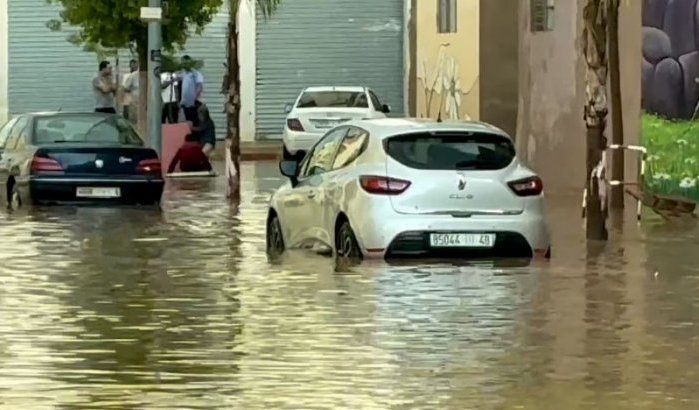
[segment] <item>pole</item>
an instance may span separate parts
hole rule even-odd
[[[152,19],[148,21],[148,46],[149,52],[148,59],[149,97],[147,106],[149,138],[152,146],[160,157],[162,150],[162,109],[160,69],[161,61],[162,32],[160,19]],[[161,8],[161,0],[148,0],[148,8]]]

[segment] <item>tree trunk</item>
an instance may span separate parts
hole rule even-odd
[[[608,30],[609,40],[609,73],[611,104],[612,126],[612,144],[624,145],[623,110],[621,94],[620,73],[619,38],[619,0],[609,0],[608,16],[609,22]],[[624,150],[611,150],[612,160],[611,179],[624,181]],[[624,209],[624,189],[622,185],[618,185],[611,187],[610,202],[610,208],[615,209]]]
[[[139,132],[146,141],[147,145],[150,146],[150,137],[147,128],[147,104],[149,92],[148,89],[149,85],[147,67],[147,46],[143,45],[139,45],[137,48],[139,63],[139,95],[137,121],[137,128]]]
[[[586,181],[587,194],[586,209],[586,237],[591,240],[607,240],[607,234],[605,216],[606,192],[606,184],[604,180],[605,163],[603,154],[606,144],[604,133],[606,127],[607,105],[607,72],[608,68],[607,51],[607,18],[604,0],[587,0],[583,12],[584,24],[583,37],[583,49],[586,65],[586,74],[585,78],[587,103],[584,108],[584,118],[587,130]]]
[[[230,161],[227,167],[233,167],[227,173],[229,188],[229,195],[232,200],[239,199],[240,191],[240,132],[239,128],[240,118],[240,67],[238,56],[237,7],[231,13],[228,29],[227,68],[227,73],[224,86],[226,93],[227,133],[227,144],[230,157]]]

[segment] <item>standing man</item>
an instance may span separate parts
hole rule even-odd
[[[174,73],[167,72],[161,74],[163,110],[162,115],[162,124],[168,123],[173,124],[179,122],[178,86],[178,82]]]
[[[122,87],[123,87],[125,94],[124,99],[123,116],[133,124],[137,124],[137,120],[139,99],[139,69],[138,62],[132,59],[129,64],[130,68],[130,73],[125,76]]]
[[[180,104],[183,109],[186,120],[190,122],[195,126],[199,126],[198,112],[197,108],[203,89],[204,78],[200,72],[194,69],[192,60],[190,56],[186,55],[182,57],[182,64],[184,69],[180,75],[181,93],[181,97]]]
[[[95,111],[99,112],[116,114],[114,97],[118,88],[112,79],[112,69],[110,63],[107,61],[103,61],[99,63],[99,72],[92,82],[93,91],[95,98]]]

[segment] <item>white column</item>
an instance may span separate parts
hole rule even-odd
[[[407,117],[409,114],[410,86],[410,70],[411,66],[410,41],[411,13],[411,0],[404,0],[404,22],[403,26],[404,30],[403,37],[403,58],[404,62],[403,73],[403,111]]]
[[[8,120],[9,112],[8,90],[9,68],[9,35],[8,0],[0,0],[0,126]]]
[[[240,88],[241,102],[240,125],[240,136],[241,142],[250,142],[255,141],[256,70],[256,2],[248,0],[241,0],[238,16],[239,38],[238,53],[240,68]]]

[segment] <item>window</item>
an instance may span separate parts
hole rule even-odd
[[[347,134],[338,148],[332,168],[333,170],[342,168],[348,166],[353,162],[365,151],[368,141],[369,134],[363,129],[352,127]]]
[[[388,155],[402,164],[415,169],[430,170],[497,170],[507,167],[515,157],[515,150],[511,141],[503,136],[487,133],[447,132],[445,133],[422,133],[397,136],[389,139],[385,145],[385,149]]]
[[[368,108],[368,102],[365,92],[361,91],[354,92],[344,91],[319,91],[317,92],[304,92],[298,101],[297,108],[314,108],[319,107],[326,108],[330,107],[355,108]]]
[[[531,10],[531,30],[534,32],[549,31],[553,31],[554,5],[554,0],[531,0],[530,4]]]
[[[17,121],[10,132],[6,144],[5,149],[10,150],[14,150],[20,137],[21,136],[25,135],[29,124],[29,117],[18,117]]]
[[[3,126],[0,130],[0,149],[4,149],[6,143],[11,130],[13,126],[17,121],[16,117],[12,119]]]
[[[66,143],[118,144],[131,145],[144,145],[129,122],[120,117],[88,114],[67,114],[38,117],[35,121],[35,134],[34,139],[37,144]]]
[[[320,174],[328,171],[332,169],[333,160],[338,146],[340,142],[347,132],[348,128],[346,127],[342,127],[333,130],[324,136],[314,148],[312,153],[309,158],[302,175],[306,177]]]
[[[457,32],[457,0],[437,0],[438,3],[437,8],[437,23],[438,33],[453,33]]]
[[[373,105],[375,110],[378,111],[383,111],[383,105],[380,101],[379,99],[373,91],[369,91],[369,94]]]

